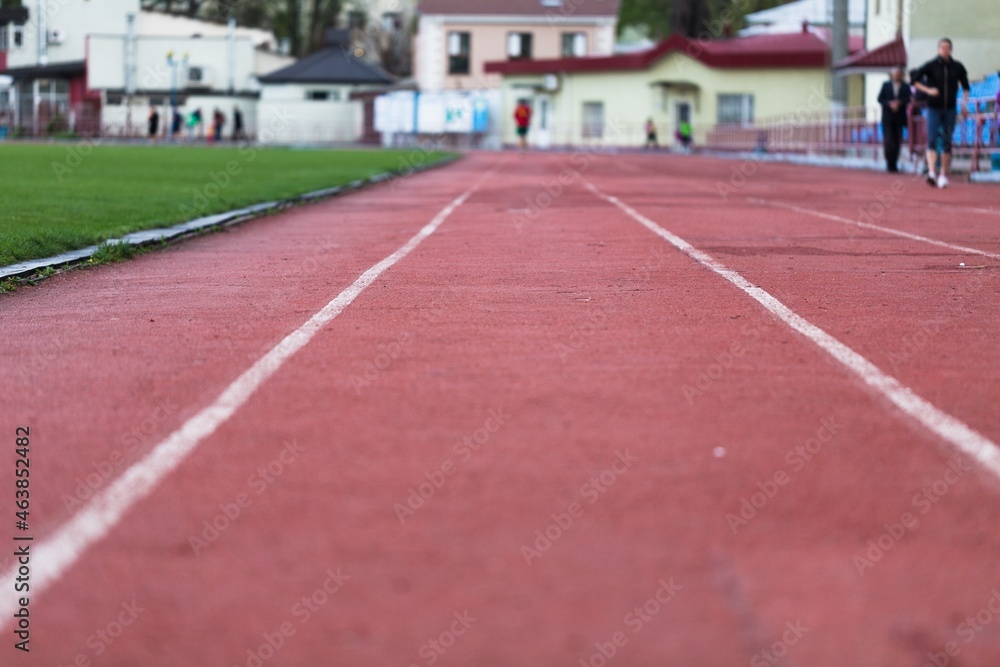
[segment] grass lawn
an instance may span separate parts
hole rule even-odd
[[[171,225],[198,217],[346,183],[386,171],[403,170],[411,167],[410,156],[428,163],[445,158],[447,154],[383,150],[314,150],[235,148],[122,146],[46,145],[0,143],[0,266],[84,247],[139,230]]]

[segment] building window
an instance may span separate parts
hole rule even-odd
[[[599,139],[604,137],[604,107],[603,102],[583,102],[583,116],[582,137],[585,138]]]
[[[754,96],[750,94],[718,94],[717,120],[718,124],[748,124],[754,122]]]
[[[4,25],[5,26],[0,26],[0,52],[8,51],[9,47],[8,26]]]
[[[585,57],[587,54],[587,34],[582,32],[568,32],[562,34],[562,43],[561,54],[563,58],[578,57]]]
[[[13,34],[12,43],[13,49],[21,49],[24,45],[24,26],[16,25],[12,26]]]
[[[450,32],[448,36],[448,52],[449,58],[448,73],[451,75],[466,75],[470,73],[470,64],[471,36],[469,32]]]
[[[533,38],[532,33],[508,33],[508,56],[510,60],[529,59],[532,57],[532,44]]]
[[[399,12],[386,12],[382,14],[382,26],[384,31],[388,33],[396,33],[401,31],[403,22],[402,14]]]
[[[329,91],[319,90],[307,90],[306,93],[306,99],[312,101],[325,101],[329,100],[330,96]]]

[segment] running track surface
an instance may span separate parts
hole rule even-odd
[[[748,665],[893,667],[1000,664],[1000,483],[992,449],[1000,439],[1000,214],[995,189],[957,184],[943,192],[902,176],[652,155],[519,155],[472,154],[449,167],[257,221],[118,265],[69,273],[0,299],[4,382],[0,389],[5,445],[13,450],[14,426],[31,426],[32,553],[31,654],[14,650],[12,560],[5,550],[3,665],[244,665],[711,666]],[[435,219],[441,226],[376,279],[241,403],[93,542],[45,550],[94,497],[137,468],[282,340]],[[725,278],[641,224],[640,218],[668,230],[846,346],[979,438],[978,459],[910,413]],[[5,541],[13,537],[13,455],[4,462]],[[58,555],[65,569],[58,579],[39,572]]]

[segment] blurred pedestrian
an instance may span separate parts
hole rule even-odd
[[[518,102],[514,115],[515,122],[519,139],[520,149],[523,151],[528,148],[527,137],[530,126],[532,111],[526,99],[521,98]]]
[[[890,79],[884,83],[878,97],[878,101],[882,108],[882,120],[884,155],[888,172],[894,173],[898,172],[898,162],[903,130],[907,123],[907,108],[911,99],[910,87],[903,79],[903,71],[901,67],[895,67],[891,70]]]
[[[691,146],[693,139],[693,129],[691,125],[688,121],[682,121],[679,125],[675,137],[685,153],[691,152]]]
[[[202,112],[200,108],[193,111],[188,118],[187,125],[190,139],[194,140],[196,131],[200,132],[202,124]]]
[[[218,108],[215,108],[213,115],[213,126],[214,140],[216,143],[221,142],[225,123],[225,117],[222,111]]]
[[[152,144],[156,145],[159,132],[160,119],[160,115],[154,103],[151,102],[148,118],[148,135]]]
[[[658,149],[659,147],[656,127],[652,118],[649,118],[646,123],[645,127],[646,139],[644,149],[648,149],[653,148]]]
[[[183,123],[183,116],[175,106],[172,111],[171,130],[171,137],[172,141],[176,141],[177,136],[181,131]]]
[[[951,162],[952,142],[956,120],[956,105],[959,87],[963,87],[964,93],[962,105],[963,115],[970,91],[970,87],[965,66],[952,58],[952,41],[948,38],[942,38],[938,43],[938,53],[937,57],[918,68],[914,80],[915,87],[927,95],[927,146],[926,157],[928,169],[927,178],[928,184],[942,188],[949,186],[948,175]],[[939,149],[941,160],[940,175],[935,170]]]
[[[233,115],[233,130],[232,141],[238,141],[242,139],[244,135],[244,124],[242,112],[238,106],[234,106]]]

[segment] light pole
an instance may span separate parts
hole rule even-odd
[[[177,71],[178,65],[187,65],[189,56],[185,53],[182,60],[179,61],[174,58],[173,50],[167,53],[167,63],[171,70],[170,105],[171,112],[169,121],[170,125],[170,136],[172,141],[174,138],[174,118],[177,113]]]

